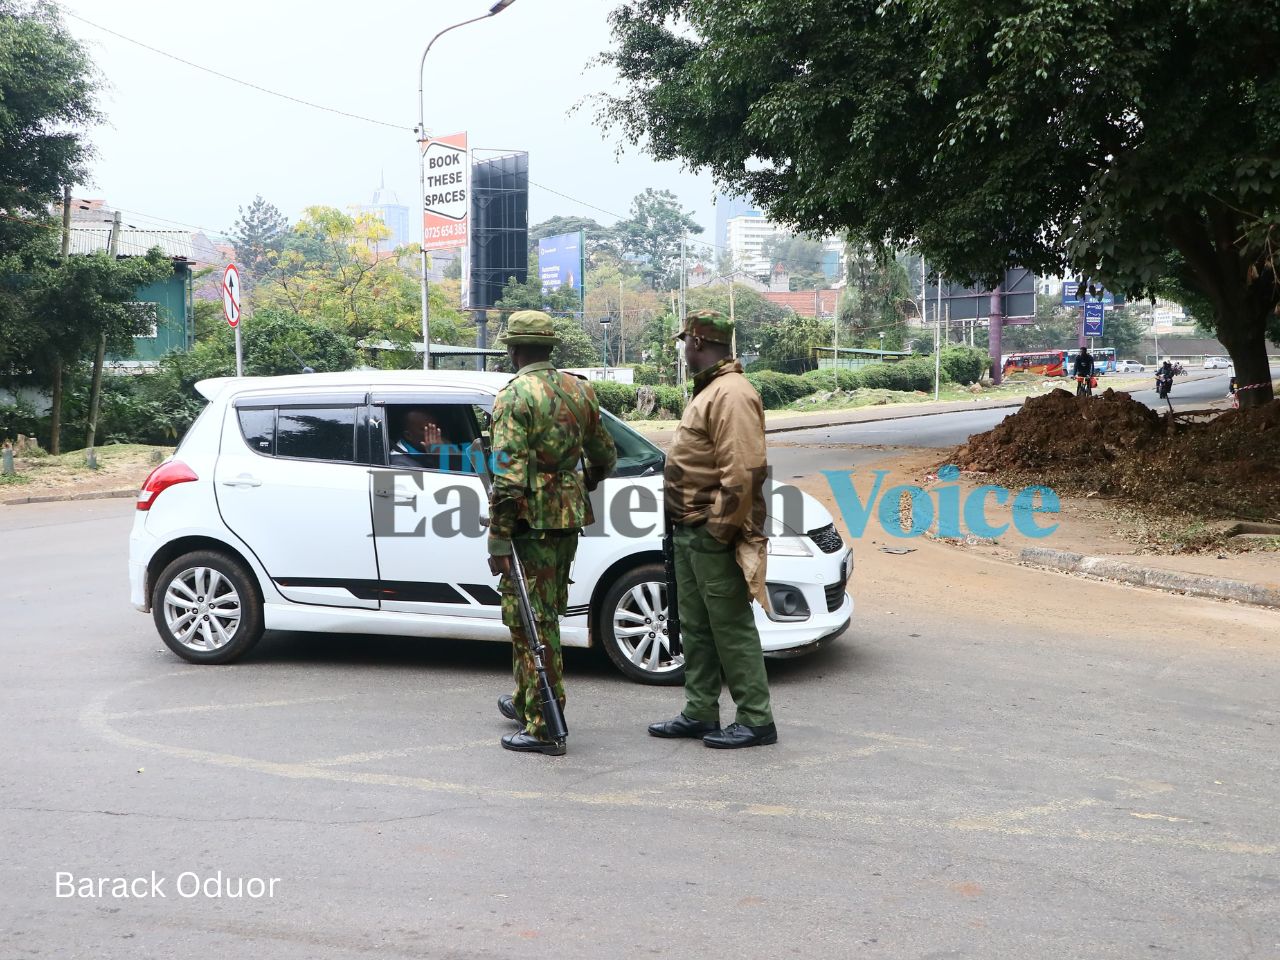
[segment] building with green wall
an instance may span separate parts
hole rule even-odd
[[[157,246],[173,261],[173,275],[168,279],[139,289],[134,298],[140,310],[146,311],[153,321],[149,334],[134,338],[134,348],[129,355],[109,355],[107,359],[109,367],[119,370],[142,369],[155,365],[164,355],[174,351],[189,351],[194,343],[193,270],[196,265],[192,236],[189,232],[146,230],[124,227],[116,244],[119,257],[140,256]],[[110,224],[95,224],[91,226],[77,224],[72,226],[70,254],[74,255],[108,251],[110,243]]]

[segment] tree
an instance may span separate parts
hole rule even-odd
[[[896,349],[903,343],[907,315],[916,312],[911,300],[906,268],[885,249],[863,244],[850,246],[847,264],[847,282],[838,310],[842,344],[848,345],[879,346],[881,332],[885,333],[885,347]]]
[[[821,241],[805,235],[781,234],[767,240],[763,246],[763,256],[769,260],[771,270],[781,264],[790,274],[790,289],[794,291],[827,288],[828,280],[824,270],[825,251]]]
[[[654,290],[669,285],[680,258],[681,242],[684,235],[701,233],[703,228],[684,211],[673,193],[647,188],[633,199],[629,218],[614,225],[613,231],[624,254],[642,260],[641,274]]]
[[[273,269],[261,278],[249,301],[252,311],[271,306],[310,320],[322,320],[333,328],[356,339],[387,340],[404,344],[421,339],[421,307],[419,282],[412,268],[393,254],[380,253],[377,245],[391,234],[383,222],[372,213],[351,217],[331,207],[309,207],[285,239]],[[456,344],[470,326],[455,305],[437,294],[438,283],[431,287],[431,339]]]
[[[760,332],[759,358],[770,370],[798,374],[817,367],[814,352],[817,347],[831,346],[833,339],[832,322],[811,317],[804,317],[791,313],[780,323],[770,325]]]
[[[1076,274],[1137,298],[1170,285],[1199,294],[1211,304],[1216,332],[1234,360],[1241,382],[1268,384],[1241,396],[1245,405],[1271,400],[1265,335],[1280,299],[1274,241],[1280,216],[1280,1],[1214,0],[1172,5],[1162,0],[1036,0],[1014,5],[977,5],[959,0],[849,0],[835,12],[828,0],[762,0],[745,8],[728,0],[629,0],[610,15],[616,47],[603,58],[618,68],[625,89],[603,101],[600,119],[661,158],[708,170],[725,190],[752,195],[772,218],[817,233],[846,228],[864,240],[918,248],[951,279],[993,282],[1005,266],[1019,264],[1048,275]]]
[[[146,333],[152,319],[132,304],[137,290],[172,275],[173,263],[156,247],[141,257],[118,258],[107,253],[58,257],[53,234],[46,234],[43,255],[29,260],[21,299],[10,316],[3,339],[9,342],[10,364],[33,372],[41,384],[51,386],[51,453],[61,451],[63,371],[87,359],[104,337],[107,352],[131,353],[133,336]]]
[[[785,309],[764,299],[759,293],[744,285],[735,283],[733,287],[734,295],[733,312],[740,351],[747,352],[747,348],[762,343],[762,332],[782,322],[790,315]],[[713,309],[726,316],[730,316],[729,287],[697,287],[686,292],[686,310],[703,309]]]
[[[236,257],[250,282],[255,281],[271,268],[273,255],[277,255],[283,247],[289,228],[288,220],[276,207],[257,195],[247,211],[242,207],[238,208],[239,216],[231,230],[230,236],[234,244]]]
[[[46,219],[49,205],[60,200],[63,188],[84,179],[90,148],[84,139],[84,128],[101,118],[93,103],[93,69],[85,49],[64,29],[57,5],[52,3],[0,0],[0,213],[0,254],[17,250],[32,240],[30,219]]]

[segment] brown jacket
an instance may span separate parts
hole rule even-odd
[[[694,394],[681,419],[667,457],[665,471],[665,509],[675,523],[691,525],[706,523],[708,532],[723,543],[736,545],[736,556],[752,596],[768,608],[765,586],[767,542],[763,533],[766,511],[763,487],[767,471],[763,405],[737,360],[727,359],[695,378]]]

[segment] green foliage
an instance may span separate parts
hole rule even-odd
[[[836,388],[835,377],[832,369],[816,369],[808,371],[800,376],[808,386],[811,392],[830,391]],[[839,389],[849,391],[856,389],[860,385],[856,370],[840,369],[838,373]]]
[[[733,286],[734,296],[734,315],[740,352],[749,352],[748,347],[762,344],[764,332],[773,330],[792,316],[791,312],[765,299],[758,292],[736,282]],[[686,292],[686,306],[688,311],[699,309],[714,309],[726,316],[730,316],[729,287],[697,287]],[[675,325],[670,332],[674,335],[679,326]]]
[[[964,385],[975,383],[988,373],[990,365],[990,359],[986,350],[968,347],[951,347],[942,349],[940,360],[942,379]],[[932,387],[933,374],[932,369],[932,357],[928,361],[930,367],[928,388]],[[916,363],[916,357],[909,362]],[[926,389],[921,386],[912,389]]]
[[[801,376],[769,371],[747,373],[747,379],[759,394],[765,409],[778,409],[786,406],[793,401],[814,392]]]
[[[613,232],[622,251],[642,259],[641,274],[653,288],[670,287],[680,256],[681,240],[684,235],[701,233],[703,228],[689,214],[685,213],[674,194],[670,191],[647,188],[633,199],[629,218],[614,225]]]
[[[767,363],[770,370],[798,374],[816,367],[814,351],[817,347],[830,347],[833,341],[832,322],[812,317],[803,317],[792,313],[784,315],[783,319],[758,330],[759,359]],[[739,344],[746,342],[739,333]]]
[[[30,218],[48,219],[48,204],[60,202],[63,185],[86,181],[88,172],[85,165],[90,150],[84,130],[101,118],[93,103],[95,88],[92,64],[85,48],[66,30],[56,4],[0,0],[0,151],[0,231],[0,256],[6,256],[31,240]]]
[[[0,441],[7,440],[14,440],[19,434],[34,436],[37,432],[39,418],[34,408],[29,404],[20,400],[12,402],[0,402]]]
[[[915,307],[909,302],[910,292],[906,270],[885,247],[864,244],[850,246],[847,264],[847,283],[838,308],[842,342],[879,347],[879,332],[886,332],[885,349],[898,349],[904,341],[905,319],[908,313],[915,315]]]
[[[660,381],[657,367],[649,364],[643,364],[634,367],[633,379],[636,385],[658,385]]]
[[[281,253],[289,227],[287,219],[276,207],[257,195],[247,211],[242,207],[238,207],[239,215],[230,233],[238,265],[247,273],[246,280],[251,283],[270,269],[273,256]]]
[[[638,390],[637,386],[607,381],[600,381],[592,384],[594,390],[602,408],[619,417],[624,417],[636,408]]]
[[[673,386],[659,385],[654,388],[659,411],[665,411],[678,418],[683,412],[685,401],[684,393],[680,388]]]
[[[1280,6],[1212,0],[1186,4],[1100,0],[975,5],[969,0],[852,0],[835,8],[825,0],[761,0],[746,7],[721,0],[628,0],[611,14],[615,47],[603,56],[619,72],[623,90],[605,100],[599,117],[662,160],[680,160],[693,170],[706,170],[726,191],[749,195],[775,220],[816,232],[847,229],[865,242],[920,249],[949,279],[993,281],[1004,266],[1018,264],[1045,275],[1080,275],[1132,296],[1194,290],[1210,302],[1216,330],[1244,380],[1266,380],[1265,337],[1280,299],[1275,238],[1280,229]],[[1250,392],[1249,405],[1269,402],[1270,387]]]
[[[829,283],[823,269],[825,254],[821,240],[805,235],[780,234],[765,241],[762,252],[769,261],[771,273],[780,263],[790,275],[790,290],[801,290],[825,288]]]

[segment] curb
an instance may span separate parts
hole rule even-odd
[[[101,491],[95,491],[56,495],[41,495],[0,500],[0,504],[7,505],[18,505],[36,503],[89,500],[135,498],[138,492],[136,488]]]
[[[786,423],[776,426],[770,426],[766,420],[765,434],[779,433],[864,423],[869,423],[948,414],[1020,407],[1027,398],[1023,397],[1016,400],[1000,401],[989,401],[982,405],[964,405],[964,401],[956,401],[954,409],[938,409],[897,412],[891,415],[862,417],[850,419],[829,419],[819,423],[797,424]]]
[[[1027,547],[1020,552],[1022,562],[1063,572],[1122,582],[1172,592],[1280,609],[1280,589],[1235,580],[1140,566],[1132,563],[1036,547]]]

